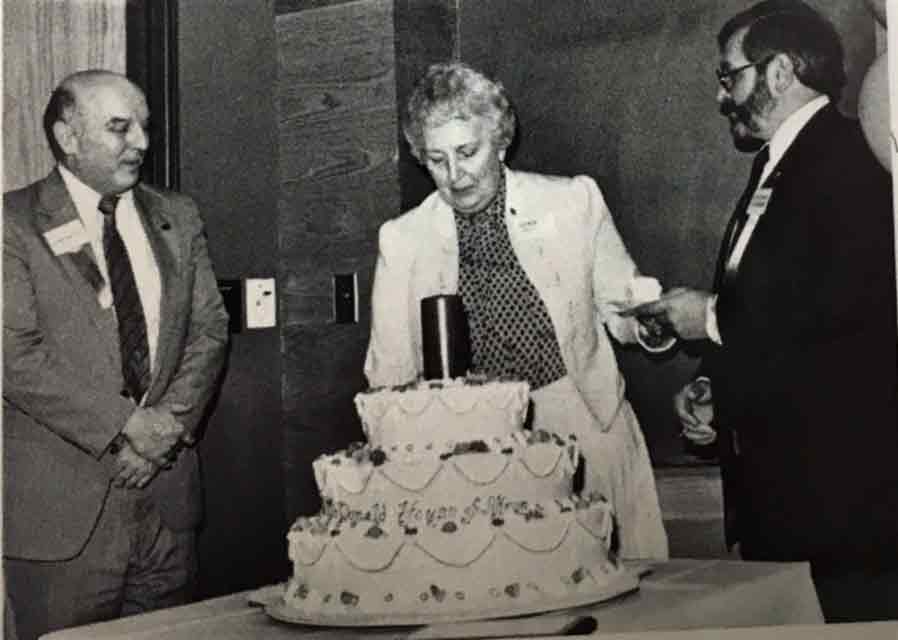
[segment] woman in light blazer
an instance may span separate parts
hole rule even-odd
[[[637,270],[618,233],[597,184],[589,176],[559,177],[512,171],[503,162],[515,132],[516,118],[502,85],[461,63],[432,65],[411,96],[403,131],[414,155],[427,168],[438,187],[420,205],[381,226],[372,305],[372,328],[364,369],[371,386],[398,385],[415,380],[423,371],[421,340],[420,300],[436,294],[460,294],[470,329],[473,371],[529,381],[533,403],[532,428],[577,435],[585,458],[584,492],[598,491],[612,502],[616,515],[622,557],[664,559],[669,555],[651,465],[639,423],[625,396],[625,385],[606,329],[621,343],[636,340],[637,321],[615,314],[621,303],[631,300]]]

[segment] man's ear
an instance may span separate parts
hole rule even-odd
[[[60,149],[67,155],[71,155],[77,152],[78,148],[78,139],[71,124],[60,120],[54,123],[52,130]]]
[[[797,80],[796,71],[791,57],[783,52],[774,56],[768,66],[768,78],[770,78],[771,88],[778,94],[782,94]]]

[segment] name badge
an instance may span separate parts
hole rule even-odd
[[[761,216],[766,210],[772,196],[772,188],[762,188],[757,190],[752,197],[747,209],[748,216]]]
[[[65,224],[50,230],[43,234],[44,238],[49,246],[54,255],[58,256],[62,254],[77,252],[82,246],[89,243],[85,228],[80,220],[73,220]]]
[[[532,218],[520,217],[515,220],[517,229],[521,235],[533,238],[547,236],[555,230],[554,219],[550,216],[542,218]]]

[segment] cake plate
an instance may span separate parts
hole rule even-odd
[[[342,627],[397,627],[498,619],[532,615],[585,606],[612,599],[637,590],[639,583],[639,572],[627,568],[608,583],[591,591],[583,592],[560,598],[523,603],[517,606],[511,605],[505,600],[496,608],[484,607],[456,609],[446,613],[422,613],[418,612],[398,613],[338,613],[309,610],[303,611],[287,606],[282,598],[266,603],[265,611],[268,616],[282,622],[313,626]]]

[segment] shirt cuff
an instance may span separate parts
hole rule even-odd
[[[112,441],[107,448],[108,453],[112,455],[117,455],[124,447],[128,442],[127,438],[124,434],[120,432],[115,437]]]
[[[706,313],[705,330],[710,340],[719,345],[722,345],[722,340],[717,321],[716,308],[717,296],[716,294],[711,296],[707,299],[706,306]]]

